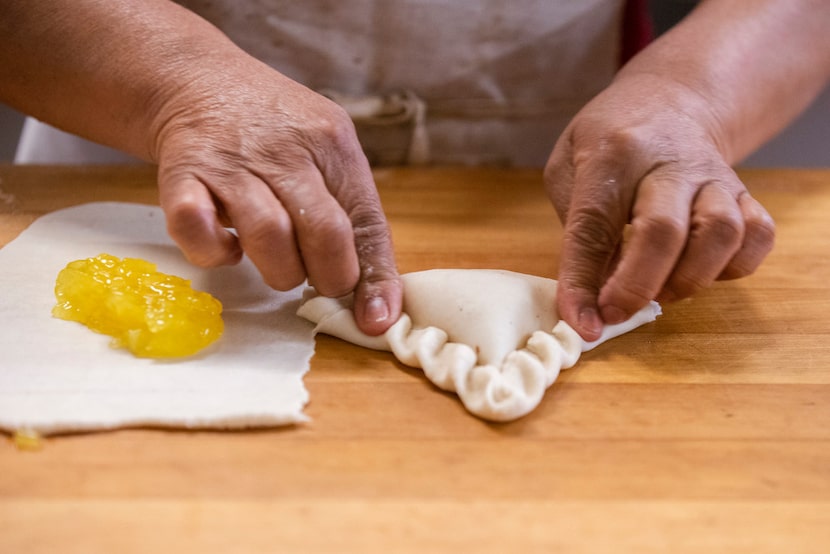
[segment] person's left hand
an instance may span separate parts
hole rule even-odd
[[[643,74],[618,79],[575,117],[558,141],[546,167],[544,184],[565,226],[559,277],[558,309],[561,316],[586,340],[597,339],[604,324],[623,322],[651,300],[672,301],[687,297],[719,280],[745,276],[753,272],[771,250],[774,240],[774,225],[768,213],[752,196],[725,160],[718,138],[718,109],[726,108],[708,104],[699,93],[667,78]]]

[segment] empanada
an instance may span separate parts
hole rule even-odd
[[[561,369],[572,367],[582,353],[605,341],[655,319],[661,312],[658,303],[652,302],[623,324],[606,326],[599,340],[587,344],[565,321],[560,321],[555,307],[557,284],[555,280],[502,270],[468,270],[442,269],[403,274],[404,294],[403,315],[383,336],[371,337],[357,329],[351,310],[352,297],[334,299],[318,296],[312,288],[308,290],[298,314],[316,324],[315,332],[329,334],[368,348],[391,351],[403,364],[422,369],[429,380],[442,389],[456,393],[464,405],[472,413],[487,420],[508,421],[526,415],[539,404],[545,391],[556,379]]]

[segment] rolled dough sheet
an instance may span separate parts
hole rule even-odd
[[[41,217],[13,241],[0,250],[0,416],[0,430],[32,429],[42,433],[101,430],[130,426],[227,429],[283,425],[307,420],[302,410],[309,397],[302,380],[314,351],[313,326],[295,314],[302,295],[301,288],[281,293],[267,287],[248,258],[235,266],[206,270],[189,265],[167,235],[163,213],[158,207],[123,203],[92,203],[62,210]],[[136,358],[126,350],[109,347],[110,337],[94,333],[80,324],[52,318],[55,276],[69,261],[99,255],[102,251],[121,257],[141,257],[157,264],[160,271],[191,279],[195,288],[210,292],[224,304],[225,335],[197,356],[174,362]]]

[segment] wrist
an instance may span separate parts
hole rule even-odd
[[[728,109],[723,99],[706,84],[697,83],[687,75],[677,75],[671,72],[657,72],[631,67],[620,71],[610,87],[620,87],[634,103],[643,110],[643,119],[665,126],[663,131],[667,133],[682,132],[688,134],[687,139],[703,140],[710,144],[729,165],[737,160],[732,134],[726,124]]]

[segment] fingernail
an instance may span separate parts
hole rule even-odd
[[[601,308],[602,318],[607,324],[615,324],[623,322],[629,318],[628,314],[618,307],[611,305],[606,305]]]
[[[599,335],[602,331],[603,324],[594,308],[586,308],[579,312],[578,323],[583,331],[593,336]]]
[[[367,321],[376,322],[383,322],[389,318],[389,307],[385,300],[381,297],[372,297],[366,304],[366,311],[365,313]]]

